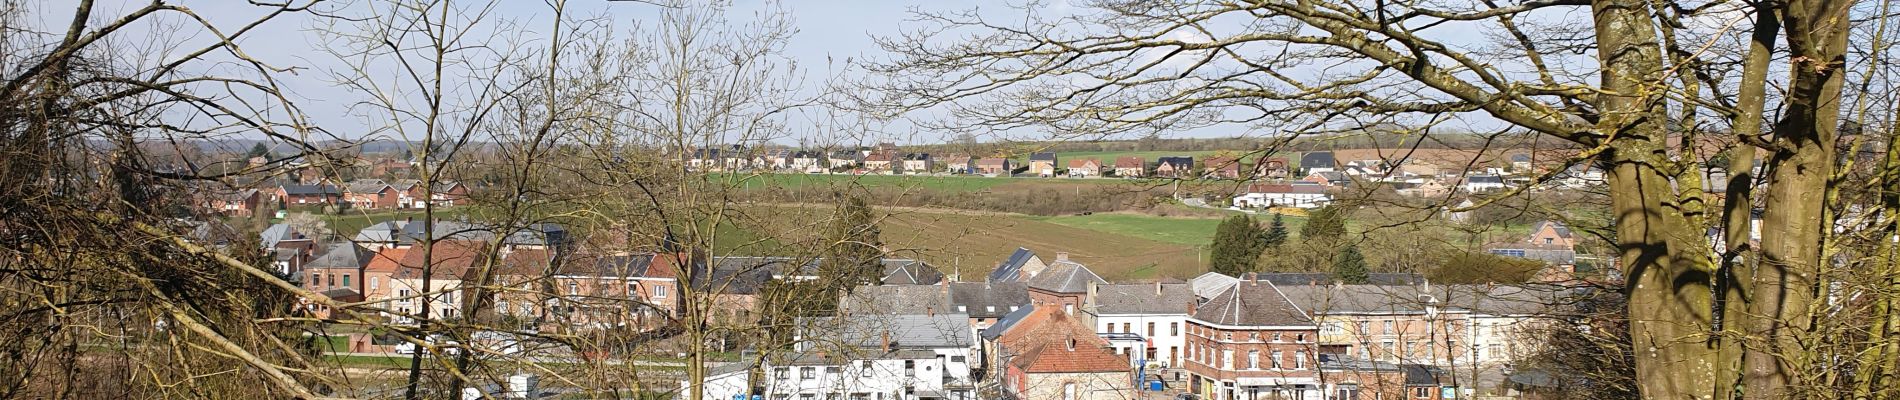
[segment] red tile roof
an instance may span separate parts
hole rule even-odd
[[[1038,307],[999,339],[1000,343],[1015,355],[1009,362],[1028,373],[1113,372],[1126,372],[1131,370],[1130,361],[1117,355],[1108,347],[1108,343],[1079,321],[1055,307],[1043,306]]]
[[[471,269],[483,262],[487,254],[487,244],[479,241],[448,240],[435,242],[427,252],[420,247],[411,248],[401,260],[401,270],[397,271],[397,278],[420,277],[425,255],[434,262],[430,267],[433,275],[440,277],[461,277]]]
[[[399,263],[406,255],[409,249],[405,248],[395,248],[385,248],[378,252],[373,256],[365,269],[366,272],[381,272],[394,273],[399,267]]]
[[[1145,167],[1145,159],[1137,156],[1123,156],[1117,158],[1114,163],[1116,168],[1141,168]]]

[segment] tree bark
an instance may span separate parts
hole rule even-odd
[[[1629,0],[1595,1],[1593,8],[1605,93],[1597,103],[1602,115],[1596,127],[1602,134],[1613,138],[1607,156],[1612,165],[1608,175],[1618,251],[1628,270],[1628,309],[1639,388],[1647,399],[1708,399],[1713,397],[1717,350],[1707,344],[1713,301],[1709,285],[1712,273],[1701,233],[1681,211],[1667,167],[1671,164],[1667,150],[1666,111],[1661,89],[1663,76],[1661,54],[1645,2]]]
[[[1749,319],[1747,287],[1754,281],[1755,269],[1748,254],[1751,248],[1754,203],[1753,189],[1757,148],[1744,140],[1759,137],[1764,120],[1765,94],[1767,74],[1780,28],[1776,10],[1766,3],[1758,3],[1754,8],[1756,22],[1744,63],[1735,109],[1737,113],[1731,126],[1737,139],[1730,149],[1724,208],[1724,257],[1717,278],[1721,330],[1718,342],[1719,359],[1723,362],[1715,388],[1718,399],[1732,399],[1740,396],[1742,357]]]

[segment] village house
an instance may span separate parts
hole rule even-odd
[[[359,179],[345,184],[345,199],[354,209],[391,209],[396,207],[399,199],[397,190],[391,184],[379,179]]]
[[[1487,251],[1492,254],[1503,256],[1536,260],[1555,265],[1574,265],[1576,261],[1576,237],[1569,227],[1560,222],[1549,220],[1545,220],[1532,225],[1530,233],[1524,240],[1515,242],[1497,243],[1487,246]]]
[[[1052,152],[1037,152],[1030,155],[1028,163],[1029,165],[1028,173],[1041,177],[1053,177],[1057,175],[1058,161],[1057,154]]]
[[[1225,179],[1239,179],[1243,164],[1239,158],[1227,156],[1216,156],[1208,158],[1205,162],[1203,169],[1202,176],[1206,178]]]
[[[379,251],[384,248],[392,247],[398,245],[401,234],[410,221],[406,220],[390,220],[376,223],[362,229],[351,239],[354,243],[371,251]]]
[[[1135,178],[1146,176],[1146,161],[1142,157],[1136,156],[1123,156],[1115,158],[1113,173],[1118,177]]]
[[[292,281],[299,281],[305,265],[313,258],[317,248],[314,238],[309,237],[287,224],[279,223],[268,227],[260,233],[262,249],[265,254],[271,257],[273,269],[279,276],[288,278]]]
[[[391,317],[392,323],[407,325],[415,323],[416,319],[410,316],[420,316],[425,309],[429,318],[444,319],[458,318],[463,301],[462,284],[469,271],[489,263],[490,248],[485,242],[458,240],[445,240],[433,243],[427,250],[415,248],[405,252],[396,269],[390,276],[390,283],[394,292],[386,299],[387,307],[397,312]],[[367,301],[380,301],[374,297]]]
[[[362,293],[366,300],[375,301],[385,301],[378,306],[388,307],[396,296],[397,291],[395,281],[396,272],[401,268],[401,262],[406,256],[410,249],[385,247],[373,253],[363,270],[362,274],[363,284]],[[396,316],[388,312],[379,312],[380,316],[387,319],[392,319]]]
[[[788,149],[778,148],[763,150],[753,157],[751,164],[754,168],[773,170],[784,170],[790,167],[792,158],[792,151]]]
[[[1116,333],[1138,335],[1140,340],[1134,342],[1138,347],[1117,349],[1118,353],[1127,356],[1133,365],[1147,365],[1146,370],[1153,371],[1180,367],[1189,307],[1196,299],[1191,287],[1185,283],[1156,283],[1139,284],[1093,284],[1083,315],[1086,324],[1095,327],[1098,333]]]
[[[335,186],[326,184],[315,184],[311,185],[301,184],[288,184],[277,187],[274,199],[286,205],[321,205],[334,204],[341,201],[343,192]]]
[[[814,173],[823,172],[828,166],[821,164],[822,158],[822,153],[814,151],[804,150],[793,152],[788,169],[795,171],[809,173]]]
[[[1034,252],[1026,248],[1019,247],[1009,257],[998,264],[987,276],[987,281],[993,283],[1016,282],[1025,282],[1049,267]]]
[[[364,300],[362,284],[363,271],[375,253],[352,243],[340,243],[327,246],[322,253],[305,265],[303,288],[318,292],[336,301],[355,302]],[[306,298],[304,306],[319,318],[330,318],[332,310],[325,306],[309,303]]]
[[[905,174],[929,174],[934,168],[932,156],[928,153],[905,153],[902,158],[902,172]]]
[[[206,205],[212,211],[226,216],[243,217],[251,217],[261,205],[262,196],[257,189],[241,189],[238,190],[214,194]]]
[[[886,173],[893,172],[892,168],[897,156],[895,153],[879,152],[873,152],[864,156],[862,165],[865,170],[872,173]]]
[[[1079,310],[1087,306],[1089,287],[1094,284],[1104,284],[1106,281],[1083,265],[1071,260],[1067,252],[1059,252],[1053,262],[1049,263],[1046,269],[1025,280],[1028,285],[1029,295],[1033,303],[1046,304],[1059,308],[1062,312],[1072,315],[1078,315]]]
[[[1312,151],[1301,154],[1300,167],[1305,174],[1310,174],[1315,172],[1332,171],[1339,167],[1333,153],[1329,151]]]
[[[840,150],[831,154],[826,157],[827,164],[829,169],[836,170],[851,168],[856,167],[861,165],[865,159],[864,155],[857,151],[847,150]]]
[[[1289,163],[1288,159],[1281,157],[1270,157],[1258,162],[1255,166],[1252,173],[1254,178],[1281,179],[1289,176]]]
[[[976,167],[972,158],[966,155],[956,154],[942,157],[938,162],[944,171],[953,174],[970,174],[976,172]]]
[[[1292,207],[1299,208],[1318,208],[1331,202],[1332,198],[1326,191],[1326,186],[1300,182],[1298,183],[1259,183],[1249,184],[1244,193],[1231,199],[1233,207],[1244,208]]]
[[[1193,157],[1183,156],[1164,157],[1157,158],[1157,165],[1154,170],[1154,175],[1158,177],[1178,178],[1191,177],[1193,169],[1194,161]]]
[[[991,176],[1008,176],[1012,174],[1015,166],[1011,160],[1007,158],[983,158],[975,162],[976,173]]]
[[[1319,399],[1323,391],[1319,370],[1316,342],[1319,333],[1314,321],[1286,298],[1272,283],[1241,277],[1198,304],[1190,313],[1187,330],[1185,367],[1193,377],[1189,384],[1189,391],[1210,399],[1249,399],[1266,397]]]
[[[1003,388],[1013,399],[1069,399],[1102,400],[1135,398],[1133,369],[1126,358],[1116,354],[1107,341],[1083,323],[1079,317],[1048,305],[1038,305],[1021,309],[998,324],[984,331],[986,356],[995,357],[989,363],[998,367]]]
[[[976,400],[976,383],[971,374],[970,364],[974,340],[967,328],[967,317],[960,314],[947,313],[931,315],[911,315],[863,316],[807,319],[798,324],[803,328],[793,351],[785,356],[762,359],[758,373],[742,370],[722,370],[708,375],[703,387],[708,398],[731,399],[755,395],[772,399],[880,399],[903,400],[923,399]]]
[[[1344,172],[1336,170],[1310,172],[1306,177],[1302,179],[1303,181],[1330,187],[1345,187],[1350,186],[1353,182],[1352,177]]]
[[[1067,172],[1067,176],[1073,178],[1087,178],[1100,176],[1102,168],[1101,162],[1094,158],[1087,158],[1085,159],[1073,159],[1069,161]]]
[[[1502,176],[1498,175],[1484,174],[1482,175],[1473,175],[1467,176],[1459,186],[1460,189],[1469,193],[1479,193],[1498,190],[1502,190],[1506,188],[1506,184]]]

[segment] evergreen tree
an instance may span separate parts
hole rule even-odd
[[[1278,248],[1287,240],[1289,232],[1284,224],[1282,214],[1274,214],[1269,227],[1264,233],[1262,241],[1266,248]]]
[[[1264,248],[1261,231],[1250,217],[1245,215],[1236,215],[1225,220],[1217,227],[1216,236],[1211,248],[1210,271],[1233,276],[1254,270],[1255,263]]]
[[[1369,280],[1368,271],[1366,261],[1355,243],[1341,249],[1339,256],[1334,259],[1333,272],[1337,280],[1348,284],[1366,284]]]
[[[254,145],[247,154],[248,157],[261,157],[269,155],[269,150],[264,143],[260,142],[254,144]]]
[[[1332,205],[1327,205],[1316,210],[1311,213],[1306,223],[1302,228],[1300,233],[1302,239],[1336,239],[1346,234],[1345,217],[1345,209]]]
[[[824,276],[838,278],[843,288],[847,290],[861,284],[873,283],[882,272],[882,247],[879,229],[876,225],[872,210],[863,198],[851,197],[842,204],[834,216],[828,236],[829,246],[825,249]]]

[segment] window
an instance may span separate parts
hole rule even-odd
[[[1259,369],[1259,350],[1249,350],[1248,352],[1247,369]]]
[[[335,286],[337,283],[337,279],[335,274],[325,274],[327,278],[327,279],[330,283],[330,285]]]
[[[666,298],[668,295],[668,286],[653,286],[653,298]]]
[[[1177,322],[1172,322],[1169,324],[1170,328],[1171,336],[1180,336],[1179,323]]]
[[[1074,315],[1074,304],[1064,304],[1064,313],[1070,315]]]
[[[1365,321],[1358,321],[1357,324],[1357,333],[1362,334],[1370,334],[1369,326],[1369,322]]]
[[[398,289],[398,297],[402,298],[406,298],[411,296],[410,290],[406,289]],[[405,302],[408,300],[402,300]]]
[[[626,285],[626,289],[625,294],[629,297],[635,296],[638,292],[637,288],[637,284],[629,281]]]
[[[1076,399],[1077,394],[1076,385],[1073,383],[1065,383],[1063,387],[1063,400],[1072,400]]]
[[[873,361],[861,361],[859,376],[864,377],[868,377],[872,375],[873,367]]]
[[[816,367],[800,367],[800,379],[805,380],[810,380],[816,378]]]
[[[1395,342],[1392,340],[1382,340],[1380,343],[1382,352],[1383,351],[1389,360],[1391,358],[1399,351],[1395,347]]]
[[[1233,350],[1229,349],[1223,349],[1221,355],[1221,369],[1233,369],[1234,365],[1234,357]]]
[[[1275,342],[1281,342],[1282,340],[1282,334],[1277,332],[1272,334],[1272,341]]]
[[[368,280],[368,288],[372,290],[378,289],[379,285],[379,279],[376,277],[370,277]]]
[[[311,285],[313,288],[322,286],[322,274],[311,274]]]
[[[1273,350],[1271,353],[1271,369],[1283,369],[1283,352],[1279,350]]]
[[[832,366],[828,366],[825,370],[826,376],[830,376],[839,375],[841,371],[841,367]]]
[[[1155,336],[1156,327],[1156,323],[1152,322],[1147,322],[1147,331],[1146,336],[1151,338]]]
[[[1125,322],[1122,325],[1122,333],[1132,333],[1131,325],[1133,324]]]
[[[1391,335],[1393,332],[1394,321],[1392,319],[1383,321],[1383,329],[1382,334]]]
[[[1543,238],[1543,240],[1544,244],[1549,245],[1554,243],[1554,238],[1550,238],[1546,237],[1548,238]]]
[[[1302,370],[1306,369],[1306,362],[1307,356],[1305,351],[1301,350],[1302,351],[1296,351],[1295,356],[1295,367],[1294,369],[1298,370]]]
[[[352,287],[351,275],[347,273],[342,275],[342,286],[347,287]]]
[[[906,377],[915,377],[915,360],[906,360],[904,363],[904,372]]]
[[[1296,334],[1296,343],[1305,343],[1306,341],[1306,336],[1302,333],[1300,334]]]
[[[568,294],[571,296],[578,295],[578,287],[577,283],[570,282],[567,286],[568,288]]]
[[[1355,384],[1342,384],[1337,387],[1335,399],[1340,400],[1359,400],[1359,387]]]

